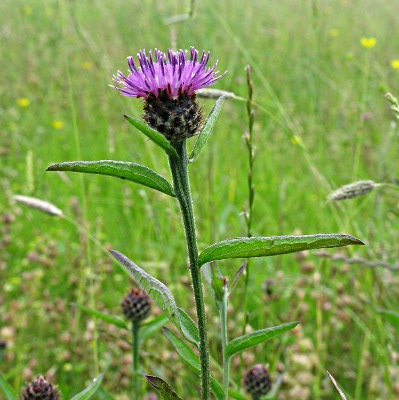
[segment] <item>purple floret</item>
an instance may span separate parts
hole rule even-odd
[[[205,68],[210,58],[210,52],[206,53],[203,50],[200,60],[198,60],[198,51],[191,47],[189,58],[187,51],[180,50],[175,52],[169,49],[166,54],[156,49],[154,50],[154,58],[150,49],[148,57],[145,50],[141,50],[138,54],[139,67],[136,66],[132,57],[128,57],[128,64],[131,72],[127,77],[119,70],[114,77],[114,81],[123,87],[111,86],[119,91],[122,95],[130,97],[142,97],[146,99],[152,94],[157,98],[163,93],[166,93],[170,99],[176,99],[179,95],[184,93],[190,96],[197,90],[212,85],[226,73],[217,76],[218,71],[215,71],[217,64],[217,60],[211,68]]]

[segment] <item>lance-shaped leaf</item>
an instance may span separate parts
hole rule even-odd
[[[270,339],[280,335],[294,328],[300,322],[293,322],[274,327],[264,329],[255,331],[250,333],[236,338],[230,341],[226,347],[225,352],[225,357],[230,358],[231,356],[249,348],[264,342]]]
[[[114,257],[128,272],[133,278],[139,286],[141,286],[158,306],[165,312],[169,319],[182,333],[186,339],[197,346],[199,341],[198,337],[198,329],[187,313],[177,307],[175,300],[172,294],[165,284],[150,275],[140,268],[135,263],[119,252],[112,250],[110,252]]]
[[[238,238],[229,239],[219,242],[213,244],[201,252],[199,256],[199,265],[201,266],[208,262],[225,259],[271,256],[314,249],[338,247],[349,245],[364,245],[364,243],[358,239],[348,235],[340,234],[317,234],[315,235],[289,236]]]
[[[18,397],[16,391],[8,384],[3,376],[3,375],[0,374],[0,388],[5,397],[4,396],[5,400],[17,400]]]
[[[193,162],[198,156],[205,145],[212,132],[217,119],[224,101],[225,96],[221,96],[216,102],[206,120],[200,133],[199,134],[195,144],[189,157],[189,162]]]
[[[157,390],[159,394],[161,394],[162,398],[166,400],[182,400],[171,387],[168,383],[163,380],[162,378],[150,375],[145,375],[146,378],[149,383]]]
[[[155,318],[148,322],[140,325],[140,330],[139,341],[141,342],[145,340],[146,338],[150,337],[161,328],[170,321],[169,320],[163,313]]]
[[[91,308],[87,307],[86,306],[74,303],[71,303],[71,305],[76,307],[83,311],[85,313],[91,316],[113,325],[117,327],[125,329],[129,329],[128,325],[121,319],[116,316],[110,315]]]
[[[95,378],[91,384],[85,389],[73,397],[71,400],[87,400],[91,398],[95,393],[98,389],[100,385],[103,378],[103,374],[100,374],[99,376]]]
[[[175,333],[168,329],[169,328],[164,327],[163,330],[164,334],[174,347],[179,355],[187,366],[189,366],[195,372],[200,375],[201,371],[199,358],[194,352],[191,347],[189,347],[187,343],[181,340]],[[213,376],[211,374],[211,389],[217,399],[223,399],[223,389]]]
[[[399,333],[399,313],[391,310],[380,310],[378,313],[382,315],[391,325],[395,327],[395,328]]]
[[[100,160],[98,161],[84,161],[66,162],[54,164],[48,167],[46,171],[64,171],[97,174],[111,176],[131,181],[151,188],[157,190],[170,196],[175,197],[173,189],[169,182],[164,178],[151,169],[141,165],[129,162],[109,160]]]
[[[164,135],[147,125],[143,120],[136,118],[132,116],[124,115],[125,119],[131,124],[138,129],[152,141],[157,145],[163,149],[167,154],[173,156],[177,156],[177,152]]]

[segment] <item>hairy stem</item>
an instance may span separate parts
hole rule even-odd
[[[199,353],[201,368],[201,400],[207,400],[210,398],[210,378],[209,355],[207,339],[206,322],[203,291],[202,288],[202,279],[198,262],[198,254],[195,224],[192,201],[188,175],[188,161],[185,141],[181,141],[173,144],[177,152],[177,156],[169,156],[169,162],[172,174],[175,194],[179,204],[182,216],[189,259],[189,266],[192,282],[198,323],[199,335]]]
[[[228,340],[227,333],[227,310],[228,298],[227,287],[224,287],[223,300],[219,304],[219,310],[221,329],[222,356],[223,358],[223,382],[224,400],[228,399],[229,374],[230,361],[229,357],[226,357],[225,352]]]
[[[133,353],[133,373],[134,395],[134,399],[139,400],[141,396],[141,390],[139,376],[139,337],[140,321],[134,321],[132,324],[133,347],[132,349]]]

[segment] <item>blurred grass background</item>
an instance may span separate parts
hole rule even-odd
[[[107,177],[44,173],[49,164],[62,161],[109,159],[134,161],[169,177],[166,156],[124,121],[123,113],[141,115],[142,102],[125,98],[108,87],[116,70],[127,71],[126,57],[142,49],[195,48],[212,51],[211,63],[219,58],[219,70],[229,72],[215,87],[246,97],[245,65],[251,64],[256,108],[254,138],[257,150],[254,177],[256,188],[253,232],[257,235],[302,234],[339,232],[351,234],[367,242],[366,248],[351,248],[340,253],[394,264],[398,258],[398,196],[387,189],[340,205],[325,202],[328,194],[341,185],[361,179],[395,183],[398,178],[399,133],[384,96],[385,92],[399,93],[399,50],[395,39],[399,33],[395,3],[387,0],[239,1],[196,1],[193,19],[167,26],[166,18],[187,12],[187,1],[103,1],[3,0],[0,4],[0,67],[2,71],[0,94],[0,167],[2,230],[0,261],[0,338],[8,343],[0,368],[15,389],[40,372],[55,378],[67,399],[99,372],[108,369],[103,386],[122,399],[131,389],[130,352],[119,331],[83,316],[70,302],[78,303],[119,315],[119,302],[131,285],[103,250],[116,248],[168,285],[183,308],[191,309],[182,231],[176,203],[162,194]],[[398,275],[394,271],[347,264],[305,254],[255,260],[251,266],[249,330],[299,319],[302,327],[293,334],[269,343],[233,363],[232,375],[239,384],[241,371],[256,362],[269,363],[273,374],[285,370],[287,379],[279,395],[281,399],[336,399],[325,373],[328,368],[352,399],[393,399],[399,392],[397,334],[376,311],[398,307]],[[247,127],[245,103],[228,100],[205,151],[191,169],[200,250],[216,240],[245,235],[246,227],[241,213],[247,202],[247,155],[242,135]],[[167,377],[185,399],[196,399],[196,377],[182,366],[159,332],[143,347],[144,370]],[[11,200],[16,193],[48,200],[62,209],[66,217],[60,220],[20,206]],[[243,327],[241,284],[233,296],[230,317],[230,337],[238,336]],[[217,313],[208,294],[212,354],[218,359]],[[227,276],[232,277],[241,263],[231,261],[218,264]],[[212,100],[202,100],[205,113],[211,109]],[[101,245],[91,242],[89,234]]]

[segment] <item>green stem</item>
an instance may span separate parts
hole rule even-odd
[[[224,400],[227,400],[228,396],[229,376],[229,372],[230,358],[225,356],[225,351],[227,344],[228,339],[227,336],[227,303],[228,297],[227,288],[225,286],[223,296],[223,301],[219,303],[219,310],[221,329],[222,357],[223,355],[223,382]]]
[[[139,400],[141,396],[141,390],[139,376],[139,368],[140,370],[139,361],[139,337],[140,321],[133,321],[132,324],[133,347],[132,349],[133,361],[133,373],[134,395],[134,399]]]
[[[207,339],[206,322],[204,299],[202,288],[202,279],[198,262],[198,252],[196,238],[196,233],[194,216],[188,174],[188,161],[185,141],[172,143],[177,152],[177,156],[169,156],[169,162],[172,174],[175,194],[180,206],[183,222],[189,259],[189,266],[192,282],[198,322],[199,336],[199,353],[201,369],[201,400],[208,400],[210,397],[210,376],[209,355]]]

